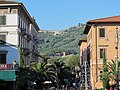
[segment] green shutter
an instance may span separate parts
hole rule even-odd
[[[6,16],[2,15],[4,16],[0,16],[0,25],[6,25]]]

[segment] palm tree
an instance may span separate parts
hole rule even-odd
[[[28,81],[34,81],[33,75],[34,77],[34,72],[33,72],[27,67],[25,68],[19,68],[18,78],[17,82],[18,80],[18,83],[20,90],[24,90],[22,89],[27,90],[28,85]]]
[[[55,71],[56,69],[54,65],[50,64],[48,64],[45,62],[40,63],[32,62],[29,67],[21,68],[19,68],[19,72],[18,77],[19,77],[18,79],[19,83],[18,81],[20,88],[20,90],[27,90],[28,85],[29,86],[32,86],[34,81],[35,83],[36,81],[36,88],[42,90],[42,89],[44,86],[44,82],[47,81],[52,81],[50,82],[55,83],[56,79],[56,71]]]
[[[109,80],[108,71],[106,59],[105,50],[103,53],[103,61],[102,74],[103,87],[104,90],[108,88],[109,84]]]
[[[58,78],[57,82],[59,86],[64,85],[66,84],[65,79],[69,79],[70,75],[71,75],[70,70],[70,68],[65,66],[65,63],[61,61],[62,62],[59,62],[55,61],[54,63],[56,67],[57,71],[57,78]]]
[[[34,77],[35,82],[36,80],[37,88],[42,89],[44,85],[44,82],[47,81],[52,81],[50,82],[54,83],[56,79],[56,72],[55,71],[56,69],[54,65],[48,64],[46,62],[38,63],[34,63],[36,62],[32,63],[30,66],[30,69],[35,73],[33,79]]]
[[[103,61],[102,74],[99,76],[102,76],[103,85],[103,89],[105,89],[109,88],[109,81],[112,81],[110,80],[115,81],[116,81],[116,61],[112,60],[110,61],[112,62],[107,62],[106,60],[106,56],[104,51],[103,53]],[[119,70],[118,68],[119,72],[119,81],[120,79],[120,63],[118,60],[118,66]],[[115,85],[114,84],[114,86],[115,86]]]
[[[105,52],[103,52],[103,63],[102,74],[103,88],[104,89],[108,88],[109,84],[109,81],[116,81],[116,61],[112,60],[110,61],[112,62],[106,62],[106,59]],[[119,75],[119,81],[120,79],[120,62],[118,61]],[[114,84],[114,86],[115,86],[115,85]]]
[[[111,79],[116,80],[116,61],[112,60],[112,62],[108,62],[107,66],[109,70],[109,75]],[[120,81],[120,61],[118,61],[118,68],[119,72],[118,70],[119,74],[119,77],[118,77]]]

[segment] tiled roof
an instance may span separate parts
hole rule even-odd
[[[97,19],[91,20],[88,21],[85,28],[84,33],[85,34],[87,34],[89,31],[92,25],[92,24],[101,23],[120,23],[120,14],[119,16],[115,16],[104,18]]]
[[[88,23],[92,22],[90,23],[97,22],[120,22],[120,16],[115,16],[111,17],[103,18],[91,20],[86,23]]]
[[[85,38],[81,38],[78,43],[79,47],[80,46],[82,42],[87,42],[87,37],[83,37]]]

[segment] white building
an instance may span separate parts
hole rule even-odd
[[[15,1],[15,0],[10,1],[4,0],[0,0],[0,90],[17,90],[17,85],[15,81],[16,81],[16,76],[14,66],[15,64],[19,62],[19,58],[20,54],[19,51],[19,47],[17,46],[21,46],[22,48],[22,55],[24,63],[27,67],[31,61],[38,61],[38,55],[37,38],[37,33],[39,29],[38,25],[36,23],[34,18],[32,18],[22,3],[16,2]],[[13,60],[16,60],[16,63],[15,61]],[[12,65],[13,63],[14,65]],[[14,64],[13,62],[14,61]],[[11,67],[12,66],[12,69]]]
[[[34,18],[32,18],[28,12],[23,4],[18,2],[10,1],[0,1],[0,40],[7,42],[5,43],[1,42],[0,45],[0,64],[11,64],[15,59],[18,63],[19,57],[19,50],[18,46],[21,45],[23,49],[23,55],[24,63],[25,65],[29,65],[30,61],[36,61],[38,60],[37,53],[38,55],[37,38],[37,33],[39,29],[38,25],[36,23]]]

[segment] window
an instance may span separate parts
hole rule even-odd
[[[100,71],[100,80],[102,80],[102,71]]]
[[[103,51],[104,53],[104,50],[106,55],[106,51],[105,48],[101,48],[100,51],[100,58],[103,58]]]
[[[91,58],[90,47],[90,45],[88,45],[87,50],[87,56],[88,62]]]
[[[6,54],[5,53],[1,53],[0,56],[0,64],[6,64]]]
[[[99,37],[105,37],[105,28],[100,28],[99,31]]]
[[[6,16],[0,16],[0,25],[6,25]]]
[[[5,44],[6,39],[6,35],[0,35],[0,44]]]

